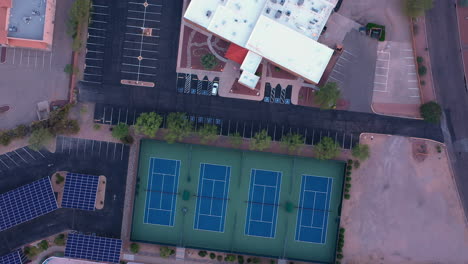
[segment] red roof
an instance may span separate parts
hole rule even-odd
[[[230,60],[234,61],[240,64],[242,64],[242,63],[247,55],[248,51],[248,50],[233,43],[231,43],[226,53],[225,52],[225,57]]]

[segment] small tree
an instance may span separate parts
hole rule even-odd
[[[355,145],[352,150],[352,156],[362,161],[363,161],[369,158],[370,154],[369,146],[365,144],[357,144],[359,145]],[[349,166],[351,166],[350,164]]]
[[[415,18],[420,16],[424,14],[427,10],[431,9],[433,5],[433,1],[431,0],[405,0],[404,3],[404,10],[406,14],[410,17]]]
[[[270,147],[271,141],[272,140],[270,136],[268,134],[266,130],[262,130],[262,131],[256,133],[252,139],[251,140],[250,145],[250,149],[254,150],[258,150],[261,151]]]
[[[64,69],[64,72],[70,75],[75,74],[76,74],[80,71],[79,70],[77,67],[73,67],[73,65],[69,64],[67,64]]]
[[[33,131],[29,140],[30,148],[36,151],[37,151],[43,147],[44,145],[48,144],[53,137],[49,130],[45,128],[40,128],[38,129]]]
[[[135,126],[135,132],[144,134],[145,135],[150,137],[154,137],[159,129],[163,120],[161,116],[154,112],[150,112],[148,113],[142,113],[137,119]]]
[[[425,76],[427,73],[427,68],[423,65],[419,65],[418,68],[418,74],[421,76]]]
[[[321,88],[315,94],[315,102],[319,105],[321,109],[330,109],[335,107],[337,102],[340,97],[340,91],[336,82],[328,82]]]
[[[130,246],[130,251],[135,254],[139,252],[140,246],[139,248],[139,244],[135,243],[131,243]]]
[[[304,138],[302,135],[295,133],[288,133],[281,138],[281,143],[289,152],[294,153],[304,144]]]
[[[420,106],[420,113],[424,120],[430,123],[435,123],[433,124],[439,123],[441,118],[442,112],[440,105],[433,101],[431,101]]]
[[[173,143],[176,141],[180,141],[187,136],[192,132],[192,125],[184,113],[176,112],[178,113],[170,113],[167,118],[167,123],[168,133],[165,138],[166,139],[168,143]]]
[[[40,250],[44,251],[48,249],[49,248],[49,244],[47,240],[42,240],[42,241],[37,244],[39,245],[37,245]]]
[[[235,133],[229,136],[229,140],[232,146],[235,147],[240,147],[242,145],[243,141],[243,139],[239,132],[235,132]]]
[[[129,126],[125,123],[120,123],[113,127],[112,132],[112,136],[117,139],[121,140],[122,139],[128,135],[129,135]]]
[[[54,244],[58,246],[62,246],[65,245],[65,236],[64,234],[60,234],[56,236],[54,240]]]
[[[203,144],[214,141],[215,140],[218,138],[218,128],[214,125],[206,124],[201,128],[199,129],[198,134],[200,136],[200,140]]]
[[[316,158],[323,160],[335,158],[339,153],[340,151],[338,146],[334,140],[329,137],[325,137],[321,139],[321,140],[315,147]]]
[[[28,246],[24,248],[24,254],[30,259],[34,258],[36,256],[40,253],[40,251],[37,247],[33,246],[30,247]]]
[[[209,70],[215,68],[218,64],[218,62],[216,58],[213,54],[206,54],[201,57],[201,63],[203,67],[207,70]]]

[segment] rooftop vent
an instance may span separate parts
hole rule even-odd
[[[277,10],[277,12],[275,14],[275,19],[277,19],[281,17],[282,13],[282,11],[281,10]]]
[[[206,17],[210,17],[212,13],[211,9],[210,11],[209,9],[206,13]]]
[[[304,4],[304,0],[298,0],[297,3],[298,6],[302,6]]]

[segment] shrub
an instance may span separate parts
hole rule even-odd
[[[347,183],[345,184],[346,188],[351,188],[352,184],[351,186],[351,183]]]
[[[345,194],[344,196],[346,200],[349,200],[350,198],[350,194]]]
[[[6,146],[10,144],[12,139],[11,135],[7,132],[1,132],[0,135],[0,144],[3,144],[1,145]]]
[[[341,254],[337,254],[337,258],[340,259],[344,258],[343,257],[343,255]]]
[[[59,173],[57,173],[55,174],[56,178],[56,184],[60,184],[64,181],[64,177]]]
[[[271,141],[272,140],[270,136],[268,134],[266,130],[262,130],[262,131],[256,133],[254,136],[251,140],[250,145],[250,149],[253,150],[257,150],[261,151],[266,149],[270,147]]]
[[[163,119],[161,116],[154,112],[151,112],[147,113],[142,113],[137,119],[135,126],[135,132],[144,134],[145,135],[150,137],[154,137],[159,129],[162,123]]]
[[[241,136],[239,132],[237,132],[229,136],[229,140],[231,144],[233,147],[237,147],[241,146],[243,142],[243,138]]]
[[[335,108],[337,102],[340,97],[340,91],[338,87],[338,84],[334,82],[328,82],[315,93],[315,102],[319,105],[321,109],[330,109]]]
[[[436,151],[439,153],[443,152],[442,151],[442,147],[439,145],[436,146]]]
[[[360,161],[359,160],[355,160],[354,164],[354,168],[357,169],[360,167]]]
[[[219,254],[216,258],[220,263],[223,259],[224,258],[220,255]]]
[[[349,193],[350,191],[350,189],[349,188],[345,188],[344,191],[345,193]]]
[[[350,177],[346,177],[346,182],[350,182],[352,178]]]
[[[48,144],[53,137],[51,133],[47,129],[43,128],[42,128],[32,132],[31,136],[29,140],[30,148],[36,151],[37,151],[43,147],[44,145]]]
[[[80,127],[78,121],[76,120],[67,120],[62,124],[64,125],[62,134],[63,133],[66,134],[75,134],[79,132],[80,131]]]
[[[160,255],[161,257],[166,258],[170,257],[170,256],[175,254],[175,251],[174,250],[167,247],[168,246],[162,246],[164,247],[160,247]]]
[[[130,246],[130,251],[135,254],[139,252],[140,248],[139,244],[135,243],[131,243]]]
[[[130,135],[128,135],[120,139],[122,143],[131,145],[132,144],[134,143],[134,138]]]
[[[420,106],[420,113],[424,120],[430,123],[434,123],[435,124],[439,123],[441,118],[442,112],[440,105],[433,101],[431,101]]]
[[[339,232],[340,234],[344,234],[346,230],[344,229],[346,228],[340,227]]]
[[[42,240],[42,241],[37,244],[39,245],[37,245],[40,250],[44,251],[48,249],[49,248],[49,244],[47,240]]]
[[[348,165],[352,165],[353,164],[353,160],[351,159],[350,158],[347,162]]]
[[[65,244],[65,236],[64,234],[60,234],[56,236],[54,240],[54,244],[58,246],[64,246]]]
[[[100,124],[94,124],[93,126],[94,130],[100,130],[101,126]]]
[[[26,137],[29,133],[30,132],[30,128],[28,126],[24,125],[18,125],[13,131],[13,136],[16,138],[22,138]]]
[[[36,246],[32,246],[30,247],[28,246],[24,248],[24,254],[30,259],[31,259],[38,255],[40,252],[39,248],[35,247]]]
[[[224,260],[230,262],[232,262],[236,260],[236,256],[231,254],[228,254],[225,258]]]
[[[353,173],[352,172],[351,170],[347,170],[346,173],[347,176],[349,176]]]
[[[317,158],[323,160],[335,158],[340,152],[338,145],[335,142],[332,138],[328,137],[324,137],[315,147],[315,153]]]
[[[218,61],[214,55],[212,54],[206,54],[201,57],[201,63],[203,67],[207,70],[210,70],[214,68],[218,65]]]
[[[199,129],[198,134],[200,136],[200,140],[203,144],[214,141],[215,140],[219,137],[218,134],[218,128],[214,125],[209,124],[205,124],[202,128]]]
[[[304,144],[304,138],[301,134],[293,133],[288,133],[281,138],[281,144],[282,144],[284,148],[286,148],[289,152],[294,153]]]
[[[209,255],[210,259],[214,260],[216,258],[216,254],[214,253],[210,253]]]
[[[207,255],[207,251],[199,251],[198,254],[200,257],[205,257]]]
[[[421,77],[422,76],[426,75],[427,72],[427,68],[423,65],[419,65],[418,68],[418,73]]]
[[[69,64],[67,64],[64,69],[64,72],[70,75],[75,74],[79,72],[79,69],[77,67],[73,67],[73,65]]]
[[[243,264],[244,262],[244,257],[242,255],[238,255],[237,257],[238,261],[239,264]]]
[[[178,113],[170,113],[167,118],[167,124],[168,132],[165,138],[168,143],[173,143],[176,141],[180,141],[190,134],[192,131],[192,125],[184,113],[176,112]]]
[[[115,138],[120,140],[128,135],[129,135],[129,126],[125,123],[120,123],[113,127],[112,132],[112,136]]]
[[[424,61],[423,57],[419,56],[417,58],[417,63],[420,64],[424,62]]]
[[[369,146],[365,144],[357,144],[359,145],[355,145],[352,150],[352,156],[362,161],[363,161],[369,158],[370,154]]]
[[[352,170],[352,166],[351,165],[347,165],[346,169],[349,171],[350,170]]]

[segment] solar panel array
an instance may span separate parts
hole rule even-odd
[[[66,177],[63,197],[62,200],[62,207],[79,209],[92,211],[95,210],[96,193],[98,188],[99,176],[70,173],[68,173]]]
[[[22,186],[6,193],[0,195],[0,231],[2,231],[53,211],[58,208],[50,180],[48,177],[47,177],[26,185]]]
[[[22,251],[18,249],[18,250],[12,252],[6,255],[2,256],[0,256],[0,264],[21,264],[26,263],[27,260]]]
[[[70,233],[68,237],[65,252],[65,257],[90,260],[95,261],[107,262],[112,263],[119,263],[120,259],[120,254],[122,246],[122,240],[118,239],[108,238],[74,233]]]

